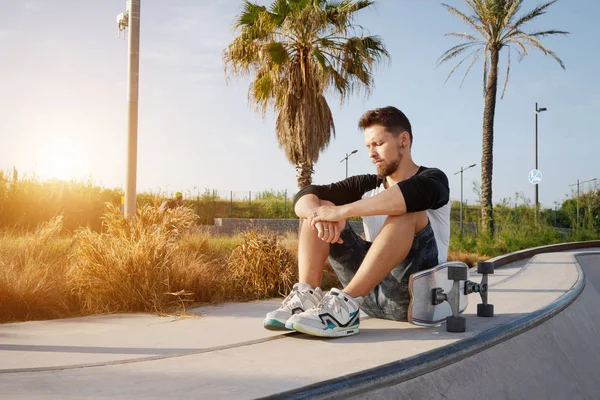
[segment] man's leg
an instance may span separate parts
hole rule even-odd
[[[389,216],[380,232],[375,239],[362,263],[354,277],[343,291],[353,297],[365,297],[399,264],[405,260],[411,249],[415,235],[427,226],[428,221],[425,211],[416,213],[409,213],[399,216]]]
[[[316,230],[313,230],[308,219],[303,219],[301,229],[299,236],[298,253],[298,269],[299,282],[309,284],[312,288],[316,288],[320,286],[325,263],[329,253],[330,244],[320,239]]]
[[[316,306],[322,300],[322,290],[319,288],[324,268],[325,262],[329,253],[330,244],[320,239],[316,230],[313,230],[308,219],[303,219],[299,239],[298,255],[299,277],[299,281],[294,286],[291,293],[284,300],[281,307],[267,314],[263,324],[266,329],[273,330],[281,330],[286,329],[286,322],[293,315],[307,310]],[[333,204],[329,202],[321,201],[321,204]]]

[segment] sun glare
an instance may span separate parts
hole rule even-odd
[[[50,143],[47,152],[47,169],[44,174],[51,178],[65,180],[76,179],[82,177],[82,162],[83,158],[80,149],[73,143],[65,139],[58,139]]]

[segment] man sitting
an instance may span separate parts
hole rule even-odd
[[[377,170],[377,175],[359,175],[328,185],[310,185],[301,189],[294,198],[295,213],[302,219],[298,251],[299,279],[279,309],[268,313],[264,321],[264,328],[272,330],[291,329],[313,335],[326,337],[352,335],[359,332],[359,309],[373,317],[406,322],[409,302],[408,281],[410,274],[429,268],[446,261],[450,232],[450,208],[448,178],[440,169],[420,166],[414,163],[411,154],[413,139],[411,124],[406,116],[394,106],[367,111],[359,121],[370,157]],[[333,288],[324,296],[319,286],[327,257],[343,286],[343,290]],[[358,236],[346,222],[346,218],[362,216],[366,240]]]

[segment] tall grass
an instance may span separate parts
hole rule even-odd
[[[62,217],[58,216],[39,226],[33,234],[18,235],[10,231],[5,231],[0,234],[0,322],[36,319],[47,319],[65,317],[73,314],[76,308],[76,299],[72,294],[66,279],[68,271],[68,255],[72,247],[72,239],[65,239],[59,235],[62,228]]]
[[[196,216],[187,208],[180,207],[161,214],[155,206],[147,205],[138,208],[136,218],[128,219],[122,216],[118,208],[109,203],[103,221],[103,232],[97,233],[87,227],[76,232],[74,239],[75,247],[70,259],[69,284],[79,299],[83,313],[100,313],[130,311],[166,312],[175,305],[185,303],[185,296],[190,294],[184,289],[173,286],[175,254],[178,250],[177,236],[190,229],[195,223]]]

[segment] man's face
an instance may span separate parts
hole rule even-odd
[[[376,167],[378,176],[384,178],[394,173],[397,169],[402,159],[402,152],[400,147],[405,134],[401,134],[396,138],[381,125],[374,125],[365,129],[364,133],[366,146],[369,152],[369,157]]]

